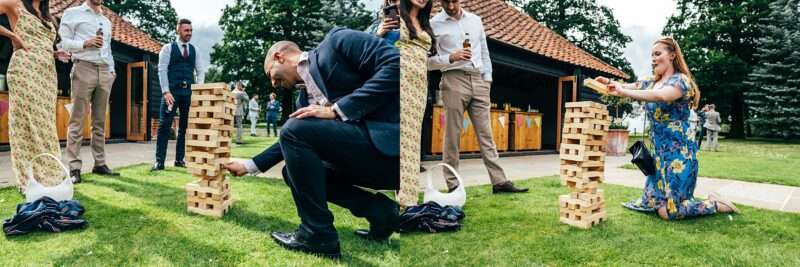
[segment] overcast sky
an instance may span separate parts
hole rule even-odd
[[[649,52],[652,42],[659,37],[668,17],[675,11],[675,0],[596,0],[600,4],[612,8],[615,16],[620,22],[623,33],[629,35],[634,40],[625,48],[625,55],[632,64],[637,76],[642,76],[650,71],[649,62]],[[195,30],[193,41],[200,49],[208,53],[213,45],[222,40],[222,32],[218,25],[218,21],[222,14],[222,9],[228,4],[232,4],[235,0],[171,0],[171,3],[176,10],[179,17],[187,18],[193,21]],[[375,10],[380,6],[383,0],[362,0],[368,9]]]

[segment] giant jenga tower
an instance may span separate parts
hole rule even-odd
[[[571,194],[559,196],[560,212],[560,221],[571,226],[588,229],[606,219],[603,191],[597,188],[604,178],[604,166],[606,139],[605,139],[610,123],[608,111],[605,105],[589,101],[584,102],[571,102],[566,104],[565,120],[562,133],[562,142],[560,146],[560,156],[561,162],[560,171],[561,183],[571,189]]]
[[[186,135],[187,167],[192,174],[200,178],[199,180],[186,185],[187,197],[187,207],[189,212],[210,216],[221,217],[228,211],[232,203],[230,189],[222,164],[229,162],[231,135],[233,130],[234,102],[232,94],[225,83],[192,85],[191,107],[189,111],[188,129]]]

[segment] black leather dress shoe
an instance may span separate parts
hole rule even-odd
[[[71,170],[70,173],[70,177],[74,178],[73,179],[73,184],[81,183],[81,171],[79,170]]]
[[[499,184],[493,186],[492,190],[494,194],[503,193],[522,193],[527,192],[530,190],[527,188],[518,188],[510,181],[509,181]]]
[[[174,166],[177,167],[182,168],[186,168],[186,163],[182,161],[176,161],[175,163],[174,161]]]
[[[373,234],[373,232],[366,229],[358,229],[353,233],[357,236],[366,240],[382,242],[388,242],[392,232],[377,234]]]
[[[106,166],[108,165],[104,165],[100,166],[95,166],[92,171],[92,173],[97,174],[109,176],[118,176],[121,174],[112,171],[111,169]]]
[[[276,243],[287,249],[321,256],[333,259],[337,259],[341,257],[340,247],[338,240],[323,242],[313,242],[302,237],[295,232],[288,233],[282,232],[272,232],[271,236]]]
[[[157,171],[164,170],[165,168],[163,163],[161,163],[155,162],[153,166],[150,171],[153,172],[153,171]]]

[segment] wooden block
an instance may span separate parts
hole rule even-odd
[[[195,151],[206,152],[214,154],[225,153],[230,153],[230,148],[226,146],[227,147],[202,147],[188,146],[187,144],[186,149],[187,153]]]
[[[598,119],[594,117],[580,116],[569,116],[571,117],[566,117],[564,123],[568,123],[585,124],[595,126],[593,125],[598,125],[609,126],[611,122],[607,120]],[[597,128],[595,127],[590,127],[593,128]]]
[[[230,161],[230,152],[212,153],[204,151],[191,151],[186,154],[187,161],[185,162],[191,174],[202,177],[215,177],[225,173],[222,165]]]
[[[195,110],[190,110],[188,113],[188,117],[190,120],[194,118],[212,118],[223,119],[233,121],[234,118],[233,113],[215,112],[203,112]]]
[[[594,177],[584,178],[576,177],[561,175],[561,184],[568,187],[575,192],[585,192],[597,189],[602,181],[602,177]]]
[[[588,145],[589,146],[605,146],[607,143],[605,136],[592,135],[574,134],[562,134],[562,144]]]
[[[214,120],[215,121],[226,121],[223,119],[213,118],[203,119],[198,118],[194,119],[190,119],[188,124],[188,128],[191,129],[217,130],[221,130],[229,132],[234,130],[234,126],[232,124],[214,123],[207,123],[206,121]],[[194,120],[202,120],[200,121],[192,121]]]
[[[205,201],[199,202],[187,200],[187,211],[192,213],[219,218],[221,218],[229,211],[232,204],[232,199],[227,199],[229,200],[218,202],[211,202]]]
[[[217,147],[225,147],[229,146],[231,140],[230,136],[217,130],[191,129],[187,129],[186,136],[186,144],[187,146],[216,148]]]
[[[563,160],[562,158],[560,165],[571,165],[582,168],[597,167],[601,167],[605,166],[605,165],[604,161],[583,161],[567,160]]]
[[[609,91],[609,89],[607,85],[599,82],[599,81],[589,78],[585,79],[584,78],[583,85],[586,87],[596,92],[604,95],[608,95]]]
[[[593,177],[599,177],[602,179],[604,175],[604,166],[592,167],[580,167],[573,165],[561,165],[560,170],[560,174],[566,176],[585,179],[589,179]]]
[[[204,84],[192,84],[190,88],[194,91],[208,90],[223,89],[227,91],[229,91],[228,89],[228,85],[225,83],[208,83]]]
[[[561,213],[560,223],[561,222],[571,226],[584,229],[589,229],[601,223],[607,219],[607,216],[605,210],[601,210],[596,213],[586,216],[581,216],[573,214],[565,213]]]
[[[560,149],[560,159],[564,160],[581,161],[604,161],[605,153],[603,148],[595,146],[586,146],[574,144],[566,144],[562,143]]]
[[[565,107],[568,108],[576,108],[591,107],[601,109],[606,109],[608,108],[604,105],[600,103],[592,101],[581,101],[579,102],[569,102],[565,103]]]
[[[559,201],[560,212],[566,212],[574,214],[590,214],[594,211],[603,208],[604,203],[603,198],[595,194],[591,194],[581,193],[581,195],[589,195],[584,198],[572,198],[568,195],[564,195],[560,196]]]
[[[226,180],[220,183],[221,187],[217,188],[201,186],[198,180],[193,182],[189,183],[185,187],[187,194],[187,198],[196,200],[205,199],[209,199],[218,201],[227,200],[230,194],[230,188]]]
[[[194,118],[206,118],[210,117],[209,114],[213,114],[213,118],[221,118],[225,115],[233,115],[233,110],[235,109],[235,105],[227,103],[224,105],[206,106],[202,106],[194,107],[190,109],[189,114],[195,113],[199,114]]]
[[[562,130],[562,134],[576,134],[589,135],[605,137],[607,135],[607,131],[605,130],[592,129],[578,128],[569,127],[569,126],[565,124],[564,128]]]
[[[198,185],[203,187],[207,187],[219,189],[229,189],[229,185],[228,181],[223,173],[218,174],[220,175],[214,176],[208,176],[204,177],[197,181]]]

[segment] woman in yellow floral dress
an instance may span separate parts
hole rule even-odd
[[[418,201],[418,184],[417,179],[420,163],[420,145],[421,127],[425,109],[427,94],[427,59],[433,46],[432,31],[429,21],[433,3],[429,0],[400,0],[400,7],[401,22],[400,27],[400,39],[395,43],[401,54],[400,69],[400,100],[401,104],[400,131],[400,191],[397,197],[400,205],[406,207],[417,205]]]
[[[697,143],[688,136],[690,110],[698,105],[700,92],[691,74],[678,44],[674,39],[667,37],[657,40],[654,45],[651,56],[655,77],[640,82],[637,86],[630,84],[620,84],[598,76],[598,81],[609,85],[609,94],[648,102],[645,106],[648,118],[652,123],[651,127],[656,173],[648,177],[642,197],[624,204],[624,206],[638,211],[655,212],[664,220],[676,220],[713,214],[719,212],[733,212],[737,210],[733,203],[713,194],[706,200],[698,200],[693,196],[697,178],[698,162],[696,157]]]
[[[0,34],[7,37],[11,40],[15,50],[9,64],[7,75],[9,91],[9,139],[11,150],[12,167],[18,182],[18,186],[22,191],[27,183],[26,167],[34,156],[44,153],[48,153],[60,158],[60,148],[56,128],[55,113],[57,94],[57,79],[55,67],[53,46],[56,35],[56,30],[49,12],[49,0],[0,0],[0,13],[8,16],[12,29],[0,28]],[[54,160],[44,158],[34,163],[34,176],[41,183],[48,186],[60,183],[65,176],[63,172]]]

